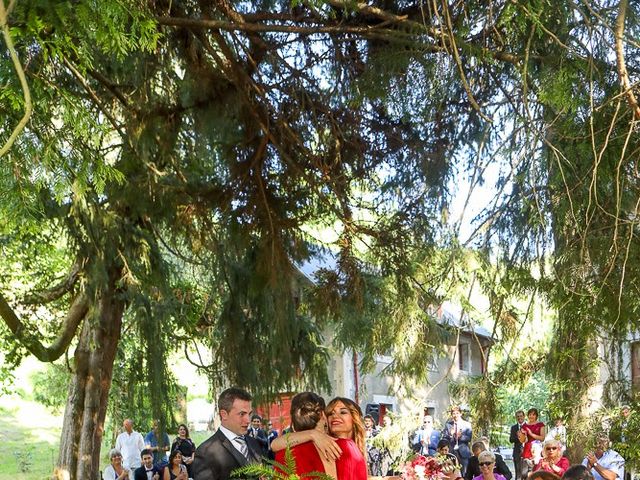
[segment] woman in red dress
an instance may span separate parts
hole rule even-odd
[[[350,399],[342,397],[335,397],[328,405],[326,410],[329,428],[331,435],[337,438],[337,442],[343,452],[336,461],[337,476],[338,480],[367,480],[367,466],[365,458],[365,427],[360,407]]]
[[[294,432],[285,436],[275,438],[270,445],[275,452],[275,462],[283,465],[287,462],[285,457],[287,443],[295,460],[296,472],[303,480],[312,478],[304,475],[314,472],[325,473],[336,479],[336,462],[325,457],[321,457],[318,449],[313,442],[303,440],[305,432],[315,431],[324,436],[326,425],[325,403],[322,397],[312,392],[302,392],[293,397],[290,410],[292,424]],[[276,470],[283,471],[276,465]]]
[[[521,470],[523,478],[526,478],[527,474],[531,472],[535,463],[534,454],[532,448],[534,442],[544,440],[546,434],[545,429],[545,424],[538,421],[539,415],[537,408],[530,408],[527,413],[528,420],[526,424],[524,424],[518,434],[519,438],[524,444],[523,450],[521,455],[522,461],[522,466]]]
[[[279,453],[289,445],[293,452],[297,447],[314,442],[311,444],[322,461],[325,468],[324,472],[340,480],[367,480],[367,469],[364,450],[365,446],[365,430],[361,410],[352,400],[341,397],[336,397],[330,402],[325,411],[331,436],[321,432],[319,428],[293,432],[277,438],[272,442],[271,447],[276,453],[276,461],[279,456],[284,460],[284,452]],[[302,460],[302,468],[309,468],[307,464],[310,461],[317,462],[317,458]],[[333,474],[327,470],[327,466],[333,463],[337,472]],[[295,472],[299,473],[299,468],[297,464]],[[310,473],[309,469],[302,473]],[[308,444],[305,449],[310,449]]]

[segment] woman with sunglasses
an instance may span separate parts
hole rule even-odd
[[[494,473],[495,461],[495,455],[490,451],[486,450],[479,453],[478,458],[479,466],[481,474],[473,478],[473,480],[506,480],[504,476],[498,473]]]
[[[554,439],[552,440],[548,440],[544,443],[543,450],[543,455],[538,464],[534,467],[534,471],[543,470],[555,474],[560,477],[564,476],[565,471],[571,466],[567,458],[562,456],[561,442]]]

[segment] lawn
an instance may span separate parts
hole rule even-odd
[[[62,415],[52,414],[50,410],[38,403],[24,399],[17,395],[0,397],[0,443],[4,448],[5,460],[0,463],[0,480],[49,480],[57,457],[59,441],[62,423]],[[193,441],[198,445],[212,434],[210,432],[193,432]],[[101,454],[101,467],[106,466],[108,447],[103,447]],[[172,441],[174,436],[170,435]]]
[[[0,397],[0,444],[4,446],[5,460],[0,463],[0,480],[38,480],[50,478],[57,455],[62,419],[61,415],[54,415],[43,406],[35,402],[27,401],[13,395]]]

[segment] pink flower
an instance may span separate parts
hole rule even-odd
[[[401,478],[404,480],[441,480],[444,476],[442,467],[436,458],[430,457],[426,457],[422,455],[416,455],[412,460],[404,465],[401,470]]]

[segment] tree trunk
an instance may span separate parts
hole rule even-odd
[[[74,480],[92,480],[100,478],[100,454],[109,390],[111,385],[113,366],[121,331],[122,320],[125,304],[116,288],[116,281],[121,271],[115,269],[111,272],[109,284],[97,294],[93,310],[84,322],[74,357],[75,374],[69,387],[69,393],[64,418],[58,462],[55,475],[59,478]]]

